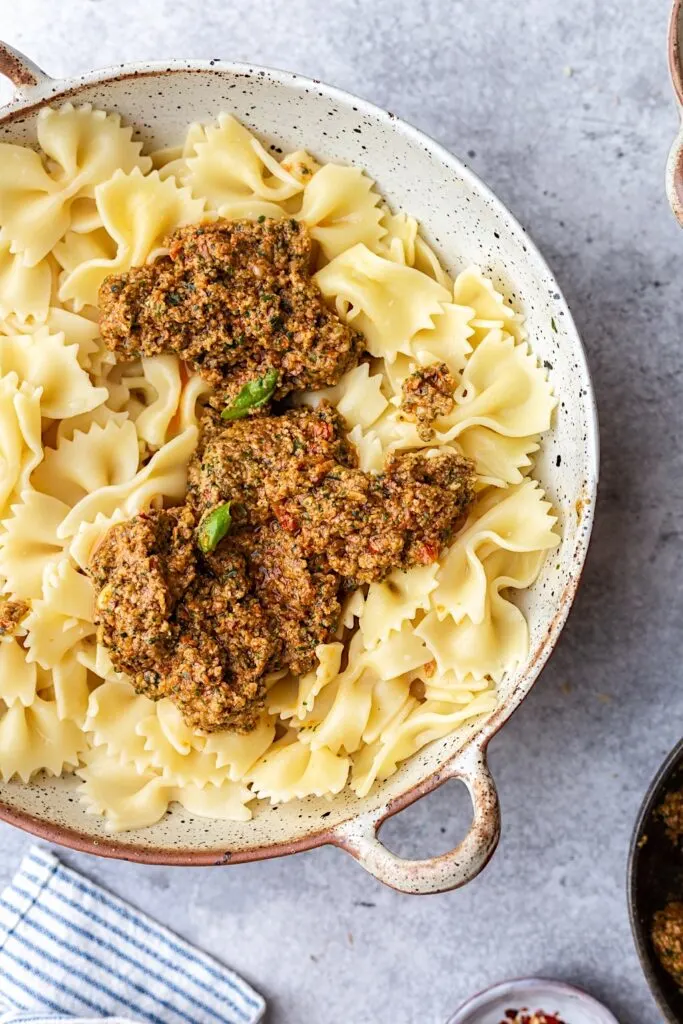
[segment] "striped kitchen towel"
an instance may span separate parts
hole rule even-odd
[[[263,1018],[265,1001],[236,974],[118,898],[63,865],[49,851],[35,846],[23,860],[17,875],[0,897],[0,1003],[0,1024],[55,1022],[68,1019],[70,1024],[108,1021],[141,1024],[253,1024]]]

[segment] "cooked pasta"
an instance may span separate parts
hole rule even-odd
[[[224,113],[215,125],[191,125],[183,146],[146,155],[116,114],[67,105],[42,111],[37,120],[37,148],[0,144],[0,582],[3,599],[23,609],[17,628],[0,633],[0,778],[28,782],[39,772],[77,773],[84,810],[104,817],[112,831],[150,826],[176,801],[192,815],[247,821],[258,800],[281,801],[338,794],[347,784],[361,797],[421,747],[496,707],[496,685],[528,655],[528,625],[510,594],[535,583],[547,551],[559,543],[555,517],[539,483],[529,476],[543,433],[549,428],[556,400],[527,340],[522,318],[476,266],[451,279],[409,215],[391,211],[369,177],[359,168],[319,163],[304,150],[276,159],[236,118]],[[106,277],[154,261],[176,227],[216,219],[294,218],[306,226],[317,246],[315,282],[329,305],[366,338],[367,360],[347,371],[335,387],[292,395],[295,404],[315,406],[324,398],[337,407],[364,472],[379,473],[392,451],[421,450],[428,459],[449,448],[473,460],[477,497],[451,545],[432,564],[399,570],[354,592],[344,604],[336,638],[316,647],[316,668],[298,677],[282,671],[267,678],[266,706],[251,732],[204,732],[187,724],[175,704],[137,694],[127,676],[115,670],[95,627],[95,591],[86,570],[97,544],[110,527],[144,510],[182,502],[210,385],[171,352],[117,365],[98,334],[98,289]],[[428,441],[402,407],[402,384],[417,369],[441,363],[457,381],[450,412],[436,416]]]

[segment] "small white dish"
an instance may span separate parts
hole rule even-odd
[[[526,1010],[530,1013],[542,1011],[548,1015],[557,1014],[564,1024],[618,1024],[617,1019],[605,1006],[583,991],[565,983],[539,978],[526,978],[502,982],[473,997],[460,1007],[449,1020],[447,1024],[499,1024],[506,1020],[505,1014],[509,1009]]]

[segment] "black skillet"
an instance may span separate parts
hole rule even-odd
[[[630,848],[628,868],[629,906],[631,924],[638,955],[652,992],[666,1020],[674,1024],[683,1024],[683,992],[659,963],[651,941],[650,932],[654,913],[672,899],[683,900],[683,845],[675,846],[666,834],[664,824],[655,813],[668,793],[683,789],[683,739],[667,757],[649,788],[638,817]]]

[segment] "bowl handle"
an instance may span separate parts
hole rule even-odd
[[[0,73],[12,82],[18,95],[25,95],[30,89],[53,80],[46,73],[22,53],[0,40]]]
[[[467,835],[457,847],[444,855],[424,860],[409,860],[396,856],[383,845],[376,834],[381,823],[393,814],[391,806],[386,814],[371,813],[354,819],[337,829],[333,842],[351,853],[360,864],[380,881],[401,892],[413,894],[439,893],[457,888],[472,880],[485,866],[495,850],[500,836],[500,813],[498,797],[494,781],[488,769],[484,751],[473,745],[454,767],[447,766],[440,774],[437,786],[451,778],[461,779],[467,787],[473,804],[473,820]]]
[[[681,226],[683,226],[683,130],[674,143],[669,155],[666,174],[667,195],[672,209]]]
[[[679,222],[683,227],[683,0],[675,0],[672,10],[668,36],[669,64],[672,81],[679,105],[682,121],[681,130],[671,149],[667,165],[666,180],[667,194],[672,209]]]

